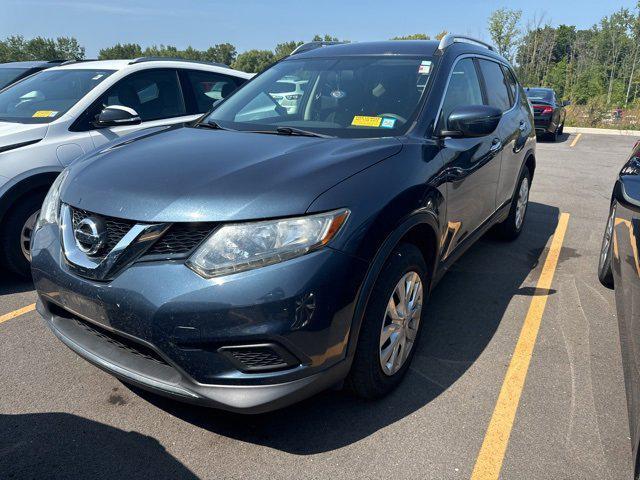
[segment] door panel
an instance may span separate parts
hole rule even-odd
[[[495,134],[479,138],[445,138],[441,143],[443,161],[445,166],[444,177],[446,181],[448,234],[443,259],[447,257],[460,243],[479,227],[496,209],[495,201],[503,144]],[[461,106],[486,104],[482,91],[479,72],[473,58],[463,58],[454,66],[443,102],[441,117],[439,122],[440,128],[447,129],[447,118],[454,109]]]
[[[535,133],[527,97],[510,70],[503,66],[503,72],[511,92],[511,96],[514,107],[511,111],[505,113],[501,127],[504,127],[509,138],[505,144],[505,148],[501,162],[501,168],[496,202],[498,207],[511,200],[519,177],[521,167],[524,162],[527,151],[528,139]]]
[[[478,63],[481,70],[489,105],[496,107],[503,111],[503,116],[494,134],[502,143],[504,147],[500,160],[500,167],[496,186],[495,199],[496,210],[511,199],[525,152],[527,123],[516,103],[518,99],[517,90],[517,85],[510,73],[504,66],[491,60],[479,59]]]
[[[445,177],[447,184],[447,203],[448,241],[443,260],[464,240],[487,220],[495,210],[495,194],[500,165],[500,160],[503,148],[497,137],[490,137],[460,139],[448,138],[443,141],[443,149],[442,153],[445,166]]]

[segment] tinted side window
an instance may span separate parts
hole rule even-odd
[[[187,70],[186,74],[194,95],[197,109],[197,113],[204,113],[210,110],[215,101],[225,98],[235,91],[241,82],[232,77],[213,72],[208,72],[191,70]]]
[[[507,85],[511,93],[511,106],[513,106],[517,97],[518,85],[512,72],[507,68],[503,66],[502,68],[507,82]]]
[[[132,108],[140,115],[142,122],[186,115],[186,110],[176,70],[161,69],[163,70],[150,70],[134,73],[118,82],[103,96],[102,101],[103,106],[120,105]]]
[[[454,67],[444,99],[443,104],[441,121],[445,122],[444,128],[448,129],[446,122],[454,109],[461,106],[483,105],[483,99],[478,74],[474,62],[472,58],[466,58],[459,61]]]
[[[511,101],[509,95],[509,88],[505,77],[502,71],[501,67],[498,63],[486,60],[479,60],[480,67],[484,78],[486,89],[487,97],[489,105],[498,108],[503,111],[511,109]]]

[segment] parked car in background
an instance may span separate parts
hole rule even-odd
[[[566,118],[566,112],[565,107],[570,103],[559,101],[553,89],[547,88],[526,88],[525,91],[528,98],[532,105],[534,117],[536,133],[545,139],[553,142],[557,141],[558,136],[562,135]]]
[[[640,311],[637,307],[640,303],[640,257],[639,253],[640,223],[640,142],[636,142],[629,159],[622,168],[613,188],[609,214],[604,232],[598,267],[598,276],[601,283],[608,288],[614,288],[625,384],[630,426],[631,445],[636,466],[635,479],[640,473],[639,463],[640,421],[640,351],[637,344],[640,339]]]
[[[79,355],[122,380],[173,398],[245,413],[255,413],[280,408],[344,380],[360,397],[381,397],[399,384],[412,361],[431,289],[458,257],[492,226],[506,239],[515,239],[523,229],[535,166],[535,132],[529,103],[508,62],[483,42],[449,34],[440,41],[396,41],[334,45],[297,52],[266,70],[196,123],[140,132],[74,163],[60,175],[46,197],[33,239],[32,272],[39,299],[37,308],[57,337]],[[283,79],[294,76],[308,80],[295,111],[283,107],[271,94]]]
[[[163,126],[194,120],[212,108],[213,101],[225,98],[252,76],[220,65],[171,59],[140,58],[135,60],[90,61],[69,63],[40,72],[0,91],[0,262],[14,272],[24,276],[30,275],[29,267],[31,234],[45,194],[61,170],[80,156],[124,135],[143,128]]]
[[[0,90],[32,74],[61,64],[65,62],[64,60],[52,60],[50,61],[30,61],[18,62],[0,63]]]
[[[304,93],[308,80],[300,80],[294,77],[292,78],[283,79],[275,83],[273,90],[270,94],[272,98],[278,102],[282,107],[286,108],[289,114],[294,114],[297,112],[298,104]]]

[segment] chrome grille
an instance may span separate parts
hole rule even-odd
[[[75,229],[82,220],[88,217],[97,217],[103,219],[105,223],[107,231],[107,241],[104,247],[94,256],[102,257],[112,250],[115,246],[129,231],[136,222],[129,220],[120,219],[92,213],[85,210],[72,207],[72,218],[73,228]]]
[[[176,259],[187,257],[215,228],[215,223],[174,223],[162,237],[157,240],[141,258],[141,260]],[[107,232],[107,241],[104,247],[93,258],[104,258],[137,222],[93,213],[79,208],[71,207],[73,230],[84,219],[88,217],[97,217],[105,221]]]

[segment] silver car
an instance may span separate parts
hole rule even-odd
[[[45,194],[61,170],[79,157],[121,136],[143,128],[164,126],[194,120],[211,108],[213,102],[227,96],[252,76],[224,65],[171,59],[141,58],[134,60],[120,60],[75,62],[39,72],[0,91],[0,263],[18,275],[29,276],[30,237]]]

